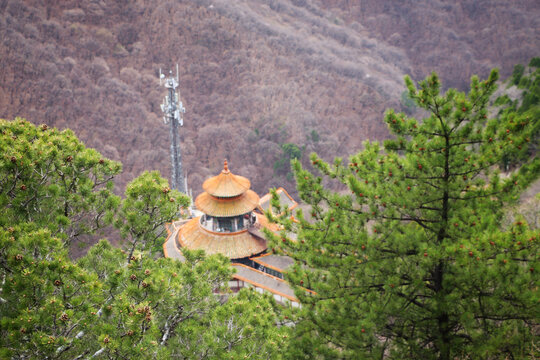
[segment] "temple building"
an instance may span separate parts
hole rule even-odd
[[[277,231],[276,225],[268,222],[264,214],[270,205],[270,193],[261,198],[250,188],[250,179],[231,173],[225,160],[223,169],[220,174],[206,180],[202,185],[203,191],[194,202],[197,212],[201,214],[190,219],[176,221],[168,226],[169,235],[164,245],[165,256],[183,260],[182,249],[204,250],[207,255],[221,254],[229,258],[236,271],[229,285],[234,292],[243,287],[252,287],[261,292],[271,292],[278,302],[289,302],[295,307],[298,303],[293,291],[283,279],[283,272],[294,262],[290,258],[269,253],[266,240],[261,230],[266,228],[272,231]],[[277,191],[282,203],[292,209],[298,205],[282,187]]]

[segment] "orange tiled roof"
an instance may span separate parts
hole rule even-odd
[[[231,217],[245,214],[253,210],[259,206],[259,197],[253,190],[247,190],[246,192],[235,198],[217,198],[205,192],[201,193],[195,200],[195,205],[197,209],[210,216],[223,217]]]
[[[242,264],[231,264],[237,271],[232,278],[247,282],[255,286],[266,290],[286,298],[292,301],[298,302],[298,300],[295,296],[294,291],[287,282]]]
[[[291,211],[299,205],[288,193],[283,187],[279,187],[276,192],[282,205],[286,205]],[[271,202],[271,193],[266,194],[260,198],[260,206],[264,211],[268,210],[272,211]]]
[[[228,168],[227,159],[224,163],[224,168],[220,174],[205,181],[202,186],[204,191],[215,197],[228,198],[239,196],[251,188],[249,179],[231,173]]]
[[[235,233],[214,233],[205,229],[200,226],[200,217],[196,217],[183,225],[179,232],[176,239],[180,246],[193,250],[204,250],[208,255],[221,254],[231,259],[237,259],[246,257],[261,253],[267,249],[266,241],[252,236],[248,231],[244,231]]]
[[[270,268],[279,272],[283,272],[287,270],[290,266],[294,264],[294,260],[288,256],[284,256],[268,253],[257,257],[251,258],[251,260],[266,267]]]

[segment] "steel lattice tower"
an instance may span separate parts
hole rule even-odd
[[[163,84],[168,90],[168,95],[166,95],[160,107],[164,114],[163,120],[165,124],[170,124],[171,158],[172,165],[171,172],[171,187],[187,195],[187,190],[185,184],[185,179],[183,174],[180,144],[179,129],[184,124],[180,113],[185,113],[185,109],[179,98],[178,84],[178,66],[177,64],[176,79],[170,70],[169,77],[165,79],[165,75],[160,72],[160,84]]]

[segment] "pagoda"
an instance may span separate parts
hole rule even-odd
[[[270,224],[263,213],[270,207],[270,194],[266,194],[262,199],[250,189],[251,183],[247,178],[230,173],[226,159],[220,174],[206,180],[203,184],[203,192],[195,200],[195,206],[201,215],[185,220],[179,220],[167,225],[167,229],[169,234],[164,244],[164,255],[184,262],[183,249],[196,250],[204,250],[207,255],[221,254],[229,258],[236,271],[229,282],[229,288],[235,292],[244,287],[251,287],[260,292],[270,292],[278,302],[284,303],[288,302],[295,306],[299,304],[292,289],[285,281],[283,274],[294,262],[291,258],[267,252],[267,243],[262,231],[263,227],[275,232],[279,230],[275,224]],[[276,191],[281,201],[292,209],[298,204],[281,188]]]
[[[204,191],[195,200],[195,206],[203,215],[191,219],[179,230],[176,240],[179,248],[203,250],[209,255],[216,254],[221,254],[229,258],[234,263],[247,263],[249,258],[264,253],[267,249],[266,241],[257,229],[270,226],[260,210],[259,202],[260,198],[254,191],[250,190],[251,181],[244,177],[231,173],[225,160],[223,169],[220,174],[205,181],[202,186]]]

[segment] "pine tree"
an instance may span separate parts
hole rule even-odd
[[[4,212],[0,219],[0,225],[7,226],[17,222],[31,222],[47,228],[54,234],[60,237],[68,245],[82,235],[91,234],[111,223],[120,198],[113,194],[113,179],[121,170],[121,164],[103,157],[96,150],[88,148],[69,130],[59,131],[44,124],[37,127],[19,118],[12,122],[0,120],[0,207]]]
[[[521,75],[518,88],[521,92],[521,96],[513,100],[506,94],[504,94],[496,99],[494,104],[498,106],[498,112],[497,116],[505,122],[507,117],[514,121],[520,121],[540,118],[540,67],[539,69],[532,59],[529,66],[524,71],[525,73]],[[511,169],[519,165],[522,160],[526,160],[536,154],[540,137],[540,121],[533,121],[532,128],[527,137],[528,147],[524,147],[518,146],[511,149],[502,159],[502,169]],[[508,87],[513,84],[513,78],[509,78],[506,82]]]
[[[126,196],[122,201],[119,214],[115,225],[121,230],[122,236],[126,241],[125,247],[128,253],[128,262],[135,250],[146,251],[151,258],[157,252],[161,252],[166,228],[162,225],[170,222],[179,217],[181,209],[189,206],[190,198],[174,189],[169,188],[167,180],[163,179],[157,171],[145,172],[128,185],[125,192]]]
[[[171,221],[189,201],[187,197],[169,188],[167,181],[156,172],[144,173],[129,184],[123,200],[112,194],[112,179],[120,170],[120,164],[103,158],[96,150],[86,148],[69,129],[62,132],[19,119],[12,122],[0,120],[0,211],[0,359],[143,359],[247,357],[257,359],[280,358],[279,351],[284,345],[288,328],[275,326],[280,309],[272,298],[248,290],[228,299],[227,285],[232,273],[229,260],[221,256],[206,257],[202,252],[185,252],[186,261],[182,263],[162,257],[156,250],[162,246],[165,222]],[[87,255],[75,262],[68,257],[67,246],[81,234],[91,233],[114,221],[126,239],[123,249],[115,248],[104,239],[90,249]]]
[[[506,208],[531,181],[539,175],[539,162],[536,157],[511,174],[502,174],[497,167],[504,157],[516,152],[527,151],[531,133],[539,121],[520,114],[489,119],[487,108],[490,97],[496,89],[497,71],[493,71],[485,82],[472,76],[469,94],[450,89],[443,94],[438,76],[434,72],[416,87],[408,76],[404,79],[411,99],[430,114],[421,121],[390,110],[384,118],[394,138],[383,143],[366,142],[364,150],[351,156],[348,165],[338,158],[330,165],[312,153],[311,159],[314,166],[323,176],[315,176],[294,160],[293,165],[301,199],[312,207],[309,214],[298,211],[294,222],[289,212],[279,209],[273,213],[285,213],[278,220],[284,226],[280,236],[268,233],[275,251],[292,256],[297,261],[287,276],[303,306],[298,315],[289,351],[292,358],[488,359],[532,357],[539,316],[538,269],[538,230],[530,230],[524,220],[518,220],[509,228],[501,228],[500,220]],[[332,180],[335,191],[329,190],[322,184]],[[276,197],[272,203],[279,208]]]
[[[99,284],[93,276],[71,262],[67,256],[67,252],[60,239],[52,237],[48,229],[39,229],[33,224],[22,223],[6,228],[0,228],[0,246],[2,287],[0,291],[0,314],[1,318],[0,337],[0,359],[18,359],[73,358],[86,347],[92,348],[91,341],[82,338],[82,334],[91,334],[97,326],[95,312],[102,300],[98,292]]]
[[[281,310],[271,298],[246,290],[226,301],[220,298],[218,290],[226,294],[225,286],[233,273],[227,258],[215,256],[207,258],[200,252],[186,253],[186,263],[166,258],[154,259],[139,251],[128,263],[124,251],[113,247],[105,239],[92,247],[87,255],[75,263],[68,258],[66,249],[58,238],[51,237],[49,229],[36,229],[34,224],[20,224],[9,228],[0,228],[1,275],[4,282],[0,291],[0,359],[36,359],[113,358],[117,359],[222,358],[226,357],[259,359],[280,358],[280,351],[284,346],[288,329],[275,327],[276,318]]]

